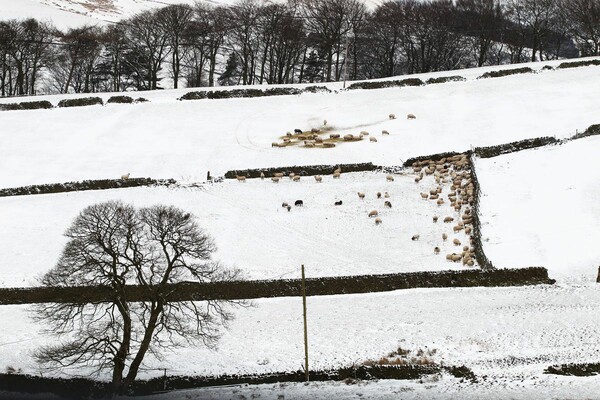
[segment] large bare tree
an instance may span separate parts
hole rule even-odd
[[[60,337],[62,341],[38,349],[34,356],[40,363],[50,368],[86,366],[97,372],[112,370],[112,382],[115,392],[120,391],[134,381],[145,357],[149,353],[158,357],[162,348],[198,343],[211,347],[217,343],[221,329],[233,317],[228,306],[232,302],[214,301],[188,301],[173,303],[168,300],[168,284],[184,281],[205,282],[231,280],[238,276],[238,271],[226,269],[210,259],[215,247],[213,240],[198,225],[194,216],[178,208],[161,205],[138,209],[117,200],[90,206],[82,211],[64,235],[69,239],[56,266],[41,278],[41,284],[52,287],[102,285],[111,288],[113,295],[110,301],[94,304],[68,303],[39,305],[36,309],[35,318],[44,324],[47,332]],[[147,289],[148,301],[133,303],[126,301],[127,284],[141,285]]]

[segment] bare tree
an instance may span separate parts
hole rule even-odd
[[[183,4],[166,6],[158,11],[157,17],[167,35],[170,48],[171,60],[171,69],[173,81],[173,87],[177,90],[180,75],[182,52],[185,47],[183,41],[187,30],[192,20],[193,14],[193,10],[191,6]]]
[[[567,0],[564,4],[570,24],[572,28],[572,33],[577,42],[582,56],[600,55],[600,0]]]
[[[109,302],[93,304],[70,303],[39,305],[36,310],[36,319],[45,324],[47,332],[62,338],[61,342],[43,347],[35,353],[36,360],[50,368],[88,366],[95,372],[112,370],[113,389],[118,392],[133,382],[147,353],[158,356],[163,348],[193,343],[215,346],[221,329],[233,317],[227,306],[232,302],[214,301],[170,303],[168,299],[167,284],[185,281],[203,282],[232,280],[238,276],[238,271],[226,269],[210,259],[215,247],[212,238],[202,231],[193,215],[175,207],[161,205],[138,209],[117,200],[90,206],[82,211],[64,235],[69,239],[56,266],[41,278],[42,284],[52,287],[102,285],[112,289],[113,297]],[[141,285],[147,289],[148,302],[132,303],[125,301],[127,284]]]

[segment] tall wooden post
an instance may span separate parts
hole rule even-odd
[[[305,275],[304,264],[301,268],[302,278],[302,285],[303,307],[304,331],[304,339],[305,361],[305,367],[306,381],[309,382],[308,355],[308,347],[307,324],[307,319],[306,298]]]

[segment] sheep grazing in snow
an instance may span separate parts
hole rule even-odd
[[[339,206],[343,204],[342,200],[337,200],[339,201],[335,201],[334,205],[337,206]]]
[[[289,174],[289,178],[292,179],[293,179],[295,175],[296,174],[292,172]]]
[[[376,195],[378,199],[380,199],[382,194],[380,193],[382,192],[377,192]]]
[[[274,177],[276,177],[280,178],[284,176],[284,173],[280,172],[276,173],[274,173]]]
[[[320,175],[316,175],[314,178],[316,182],[321,183],[322,181],[322,176]]]
[[[434,216],[433,218],[433,222],[436,223],[437,223],[438,219],[438,216]]]
[[[392,120],[396,119],[396,118],[395,114],[391,113],[393,114],[389,114],[389,116],[388,116],[390,120]]]
[[[445,203],[444,202],[443,198],[441,198],[437,200],[437,205],[441,205]]]
[[[464,246],[463,249],[463,251],[467,252],[468,250],[469,252],[469,247],[468,246]]]
[[[299,182],[301,177],[298,175],[297,175],[292,178],[294,182]]]
[[[303,206],[303,201],[301,200],[296,200],[294,204],[296,206]]]
[[[321,131],[317,128],[312,128],[311,131],[311,133],[318,133]]]
[[[386,181],[391,182],[395,181],[394,180],[394,176],[392,175],[387,175],[386,177]]]
[[[390,197],[388,192],[384,192],[384,198],[389,198]]]
[[[265,176],[264,172],[261,172],[260,174],[260,178],[262,181],[265,177]]]
[[[361,131],[360,134],[364,136],[368,136],[369,134],[369,132],[365,131]]]
[[[335,179],[339,179],[341,174],[342,173],[336,172],[333,173],[333,178]]]
[[[286,208],[290,205],[286,202],[283,202],[282,205],[283,208]]]
[[[413,235],[411,239],[411,240],[415,241],[419,240],[420,236],[419,234],[415,234],[417,235]]]
[[[315,144],[311,142],[305,142],[305,147],[310,148],[314,148],[315,146]]]
[[[408,114],[407,117],[407,119],[416,119],[416,116],[413,114]]]
[[[317,137],[314,139],[316,143],[323,143],[323,139],[319,137]]]
[[[294,133],[297,134],[301,134],[303,133],[301,129],[294,129]]]
[[[365,198],[365,193],[361,192],[357,192],[358,196],[361,200]]]
[[[246,181],[246,177],[244,176],[240,176],[236,175],[236,179],[240,182],[244,182]]]
[[[472,229],[471,227],[470,227],[466,227],[465,230],[465,234],[469,235],[470,233],[471,235]]]
[[[373,210],[369,212],[368,215],[369,219],[370,217],[374,217],[378,216],[378,212],[375,210]]]
[[[382,223],[382,219],[378,217],[376,218],[375,219],[375,224],[378,225]]]
[[[346,134],[348,135],[344,135],[343,139],[346,141],[350,141],[354,139],[354,136],[351,134]]]
[[[424,199],[428,199],[429,195],[427,193],[423,193],[421,192],[420,194],[423,200]]]
[[[340,134],[331,134],[329,135],[331,139],[333,139],[340,138]]]
[[[436,255],[440,253],[440,249],[439,247],[435,247],[434,250],[434,254],[436,254]]]
[[[390,135],[390,133],[386,130],[382,130],[382,135]]]
[[[454,226],[453,228],[453,232],[459,232],[463,229],[462,227],[457,225],[458,226]]]
[[[448,237],[449,236],[445,233],[443,233],[442,236],[443,241],[446,241]]]
[[[336,147],[335,143],[330,143],[326,142],[324,143],[323,144],[323,148],[332,148]]]
[[[444,219],[444,223],[450,223],[454,221],[454,218],[452,217],[445,217]]]
[[[323,125],[326,126],[327,124],[327,120],[323,120]]]
[[[272,177],[271,179],[274,183],[278,183],[280,179],[279,177]]]
[[[287,131],[289,132],[286,132],[286,136],[289,137],[293,136],[291,132]]]
[[[460,246],[461,244],[460,240],[459,240],[455,238],[454,240],[453,238],[453,244],[457,246]]]
[[[130,173],[128,173],[121,176],[122,181],[123,180],[128,180],[130,176]]]
[[[422,178],[421,176],[417,176],[415,179],[415,183],[419,183]]]
[[[377,138],[373,137],[371,137],[369,138],[370,142],[376,142],[378,141]]]
[[[391,202],[387,201],[385,201],[384,206],[388,208],[392,208]]]
[[[289,205],[286,207],[288,212],[292,211],[291,210],[291,206]]]

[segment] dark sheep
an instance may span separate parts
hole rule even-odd
[[[384,205],[386,206],[384,207],[392,208],[391,202],[389,201],[385,201]]]
[[[304,132],[300,129],[294,129],[294,133],[297,134],[301,134]]]
[[[296,200],[294,204],[296,205],[294,206],[303,206],[303,201],[301,200]]]
[[[334,204],[337,206],[342,205],[342,200],[338,200],[340,201],[336,201]]]

